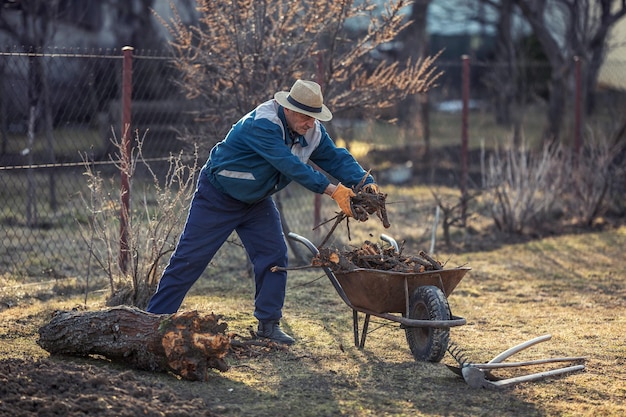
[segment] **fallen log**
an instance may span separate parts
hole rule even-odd
[[[208,369],[213,368],[224,372],[229,368],[224,359],[230,349],[231,339],[225,332],[228,324],[220,321],[222,316],[211,314],[200,315],[196,310],[168,315],[156,315],[131,307],[120,306],[98,311],[56,311],[50,323],[39,328],[39,345],[53,355],[67,355],[78,356],[101,355],[111,360],[123,363],[137,369],[155,371],[171,372],[187,380],[208,380]]]

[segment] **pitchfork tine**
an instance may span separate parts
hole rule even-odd
[[[452,342],[451,342],[448,347],[448,351],[452,357],[456,360],[459,365],[462,366],[466,365],[468,363],[467,359],[469,358],[465,355],[465,352],[458,346]]]

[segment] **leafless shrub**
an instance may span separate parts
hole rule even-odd
[[[442,227],[444,242],[447,247],[452,247],[451,227],[464,228],[467,226],[467,213],[464,213],[463,206],[480,196],[480,191],[469,193],[465,198],[461,195],[456,195],[452,196],[443,194],[442,192],[433,190],[431,188],[431,193],[442,214]]]
[[[129,218],[128,248],[133,258],[125,275],[118,265],[120,214],[120,196],[113,192],[118,187],[113,183],[107,185],[95,167],[85,162],[85,172],[90,192],[89,196],[82,196],[83,202],[90,214],[87,225],[80,233],[89,250],[90,272],[92,261],[106,272],[109,280],[110,288],[109,305],[129,304],[144,308],[155,290],[162,267],[162,259],[173,250],[191,198],[195,189],[195,174],[197,170],[197,153],[190,163],[182,153],[170,156],[168,169],[164,178],[153,171],[141,151],[145,135],[141,138],[136,135],[137,147],[133,149],[128,167],[115,160],[115,164],[119,171],[125,170],[133,185],[137,185],[133,179],[136,168],[141,164],[148,172],[150,180],[149,185],[140,193],[133,189],[134,203],[141,202],[138,209],[132,209]],[[122,144],[114,137],[112,142],[121,156]]]
[[[590,132],[580,155],[569,154],[563,165],[567,180],[566,194],[564,194],[566,209],[573,218],[580,221],[583,225],[590,226],[599,217],[605,214],[610,207],[612,191],[616,185],[623,181],[626,175],[626,168],[616,160],[624,152],[625,146],[624,141],[612,140],[606,135],[595,135]],[[623,194],[618,190],[617,192],[623,200]]]
[[[561,147],[544,147],[540,153],[528,152],[523,143],[520,149],[510,148],[504,151],[495,151],[487,163],[482,166],[485,194],[494,222],[498,229],[511,233],[522,233],[525,226],[530,223],[539,228],[548,220],[552,219],[557,210],[563,214],[563,221],[590,227],[593,222],[610,210],[613,205],[620,206],[611,199],[616,195],[618,200],[623,201],[623,193],[620,188],[626,180],[626,168],[619,158],[623,158],[626,150],[626,144],[619,134],[613,138],[603,134],[594,134],[590,131],[580,153],[576,154]]]
[[[561,166],[561,146],[544,146],[540,152],[534,153],[527,150],[524,141],[521,145],[518,149],[511,147],[502,151],[496,149],[483,166],[483,184],[485,188],[486,201],[490,208],[491,215],[498,229],[508,233],[523,233],[525,227],[531,222],[536,225],[540,225],[545,220],[560,197],[563,181]]]

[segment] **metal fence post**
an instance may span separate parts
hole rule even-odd
[[[575,69],[575,105],[574,109],[575,113],[574,118],[574,157],[578,160],[582,145],[582,106],[582,66],[580,57],[574,57]]]
[[[470,57],[467,55],[462,55],[462,122],[461,145],[461,176],[460,180],[461,198],[461,209],[462,223],[465,225],[467,208],[467,193],[468,171],[468,131],[470,84]]]
[[[132,74],[132,60],[133,48],[129,46],[122,47],[123,55],[122,88],[122,135],[121,158],[120,164],[121,168],[121,187],[120,192],[121,196],[120,219],[120,249],[118,262],[122,274],[127,274],[130,257],[130,251],[128,239],[129,231],[130,209],[130,163],[131,147],[130,132],[131,118]]]

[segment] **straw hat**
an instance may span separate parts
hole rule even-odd
[[[320,85],[312,81],[297,80],[293,85],[289,93],[283,91],[277,92],[274,96],[275,100],[281,105],[286,108],[299,113],[305,114],[322,121],[328,121],[332,119],[332,114],[328,108],[323,104],[323,98]]]

